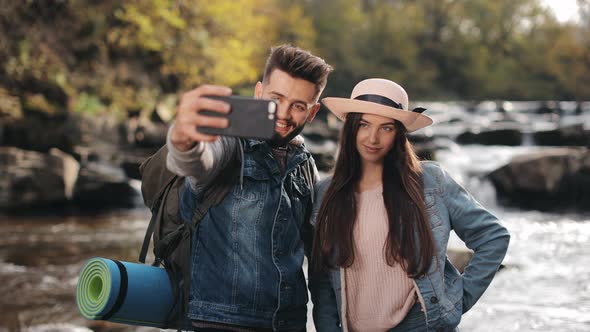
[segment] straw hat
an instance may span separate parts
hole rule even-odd
[[[350,99],[346,98],[328,97],[322,99],[322,101],[327,108],[339,118],[344,121],[348,113],[363,113],[379,115],[385,117],[394,119],[399,121],[404,125],[408,132],[412,132],[430,125],[434,122],[430,117],[420,114],[426,109],[422,108],[408,109],[409,101],[407,93],[401,86],[394,82],[389,80],[376,78],[372,78],[361,81],[357,84],[352,91]]]

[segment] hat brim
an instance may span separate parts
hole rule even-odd
[[[408,132],[412,132],[431,125],[434,121],[429,117],[422,114],[406,110],[402,110],[387,106],[372,102],[365,101],[346,98],[328,97],[322,99],[322,103],[334,114],[344,122],[348,113],[361,113],[372,114],[394,119],[400,121],[405,127]]]

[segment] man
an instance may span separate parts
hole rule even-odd
[[[276,100],[278,110],[274,137],[267,141],[214,136],[201,133],[196,129],[202,126],[222,128],[227,127],[227,120],[198,114],[200,110],[210,110],[222,113],[229,112],[229,104],[203,96],[210,95],[231,95],[231,89],[219,86],[201,86],[183,95],[179,104],[175,123],[169,130],[167,143],[169,150],[167,164],[168,170],[186,177],[188,185],[181,199],[181,216],[188,221],[196,210],[201,192],[229,163],[237,159],[240,164],[240,176],[220,204],[213,206],[203,218],[194,237],[191,278],[191,292],[188,314],[199,331],[305,331],[307,311],[307,289],[302,268],[304,253],[303,233],[313,193],[312,177],[317,178],[317,171],[310,154],[304,146],[302,137],[298,135],[307,123],[312,121],[320,107],[318,101],[332,67],[316,56],[296,47],[282,45],[272,49],[266,64],[263,80],[255,85],[255,97]]]

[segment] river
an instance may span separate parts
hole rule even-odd
[[[496,205],[493,186],[479,176],[508,159],[511,155],[528,151],[526,147],[513,148],[493,146],[455,146],[449,150],[441,151],[437,156],[438,160],[480,201],[501,219],[512,235],[510,246],[504,265],[483,297],[463,318],[460,327],[461,331],[590,331],[590,214],[577,212],[551,213],[507,208]],[[140,328],[85,320],[77,311],[74,294],[78,275],[86,259],[97,256],[135,262],[150,215],[138,200],[138,207],[90,215],[47,212],[24,213],[17,216],[0,215],[0,331],[158,331],[150,328]],[[451,245],[461,245],[461,241],[454,237]]]

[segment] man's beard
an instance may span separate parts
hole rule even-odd
[[[285,137],[280,136],[279,134],[275,132],[273,136],[268,140],[266,141],[272,146],[282,146],[287,144],[294,138],[301,133],[305,126],[305,121],[303,124],[297,127]]]

